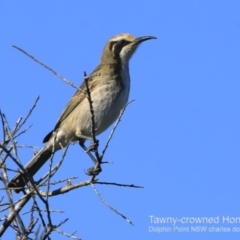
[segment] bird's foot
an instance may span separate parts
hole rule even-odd
[[[86,174],[90,176],[95,176],[99,174],[102,170],[100,165],[97,163],[95,166],[88,169],[87,170]]]
[[[99,141],[97,139],[96,142],[91,142],[91,144],[86,150],[87,153],[92,151],[92,152],[96,151],[99,145]]]

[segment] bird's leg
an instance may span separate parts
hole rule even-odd
[[[86,152],[88,152],[93,151],[94,153],[95,149],[96,151],[99,145],[99,140],[96,139],[96,142],[94,142],[92,141],[90,146],[88,147]]]
[[[79,140],[79,144],[88,155],[90,157],[94,164],[98,163],[97,162],[97,161],[94,157],[90,151],[88,151],[88,149],[85,145],[83,141]]]
[[[93,139],[93,138],[83,135],[82,135],[80,131],[79,130],[76,134],[77,138],[78,136],[80,146],[84,149],[84,151],[88,153],[88,152],[93,151],[94,153],[97,149],[99,145],[99,141],[95,138],[95,142]],[[87,148],[84,144],[85,140],[91,140],[91,145]]]
[[[95,159],[95,158],[90,151],[89,148],[86,147],[84,143],[84,141],[79,140],[79,144],[88,155],[94,163],[94,166],[88,169],[87,170],[86,174],[90,176],[98,175],[102,170],[100,165],[101,163],[101,162]],[[93,146],[92,150],[96,149],[96,144],[98,147],[98,140],[97,143],[92,143],[90,147]]]

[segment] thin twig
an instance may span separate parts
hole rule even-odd
[[[62,194],[66,193],[73,190],[77,188],[84,187],[90,185],[92,182],[91,178],[90,180],[83,181],[76,184],[73,184],[67,185],[58,189],[56,189],[52,191],[47,192],[45,191],[40,190],[39,193],[40,194],[42,195],[40,196],[47,197],[45,196],[51,197]]]
[[[108,204],[102,197],[98,191],[95,187],[94,184],[91,184],[91,185],[93,188],[95,192],[103,204],[106,205],[106,206],[117,214],[119,215],[126,220],[129,224],[134,225],[132,221],[124,215]]]
[[[95,183],[94,181],[94,184],[109,185],[117,186],[121,187],[125,187],[138,188],[145,188],[142,186],[137,186],[133,184],[123,184],[111,182],[100,182],[96,181]]]
[[[95,147],[94,150],[98,162],[101,162],[101,159],[98,150],[98,140],[96,138],[96,134],[95,117],[93,105],[93,102],[91,97],[91,93],[88,82],[89,78],[87,76],[86,72],[84,72],[84,77],[86,88],[87,95],[89,103],[90,111],[91,115],[91,119],[92,127],[91,131],[93,143]]]
[[[19,129],[23,126],[31,115],[37,104],[40,98],[40,96],[38,96],[34,102],[33,106],[32,106],[27,115],[24,119],[22,123],[20,124]]]
[[[78,90],[80,91],[81,90],[70,81],[65,78],[54,70],[43,63],[31,55],[29,54],[25,51],[19,47],[18,47],[14,45],[11,46],[13,47],[20,51],[29,57],[33,60],[41,65],[50,71],[55,75],[65,82],[66,83]]]
[[[54,177],[54,175],[58,170],[62,164],[63,160],[64,161],[69,145],[68,145],[63,152],[63,154],[60,161],[50,170],[52,171],[50,171],[44,175],[41,179],[37,181],[37,185],[42,186],[44,186],[48,180],[49,176],[51,179],[53,175]]]
[[[27,228],[28,233],[31,233],[37,223],[39,219],[35,218],[37,219],[32,219],[30,222],[28,227]]]
[[[44,210],[38,209],[37,208],[33,206],[31,210],[26,212],[22,213],[22,215],[26,215],[33,212],[37,210],[37,211],[46,212],[48,211],[45,209]],[[64,213],[64,211],[60,210],[48,210],[52,213]]]
[[[14,136],[14,140],[15,139],[29,130],[33,125],[32,123],[30,126],[29,126],[25,129],[16,135]]]
[[[0,115],[2,124],[3,138],[5,142],[6,140],[6,135],[5,128],[4,115],[1,110],[0,108]]]
[[[38,213],[42,223],[43,227],[46,228],[46,224],[41,211],[39,206],[38,205],[38,204],[36,200],[36,196],[34,195],[32,196],[33,202],[34,203],[32,208],[36,209],[36,210]]]
[[[29,192],[23,196],[18,202],[18,204],[14,206],[14,211],[11,212],[6,218],[4,222],[0,228],[0,237],[2,237],[5,232],[12,222],[16,217],[16,216],[25,205],[31,198],[32,196],[32,192]]]
[[[5,164],[3,164],[1,168],[2,177],[5,187],[8,198],[9,204],[10,202],[11,212],[12,212],[17,215],[16,216],[16,217],[13,221],[15,231],[17,231],[17,232],[25,235],[26,233],[27,232],[22,220],[17,212],[16,214],[15,211],[13,201],[13,199],[11,191],[7,188],[8,178],[7,172],[5,166]]]
[[[68,221],[68,219],[65,219],[65,220],[59,223],[58,225],[54,226],[49,225],[47,229],[46,230],[44,236],[40,239],[45,240],[48,236],[49,238],[49,236],[51,233],[53,231],[57,228],[59,227]]]
[[[54,231],[59,233],[63,235],[72,239],[79,240],[83,240],[80,238],[73,235],[78,231],[73,232],[75,233],[69,234],[63,231],[56,229],[54,229]]]
[[[102,152],[101,158],[103,158],[105,153],[112,138],[117,127],[121,120],[121,118],[125,111],[128,105],[134,101],[135,100],[132,100],[128,102],[121,111],[117,120],[115,123],[115,124],[106,143],[105,146],[105,147]]]
[[[66,182],[69,183],[69,181],[74,180],[72,179],[76,179],[79,177],[75,176],[73,177],[69,177],[65,179],[56,181],[50,183],[50,185],[55,185]]]

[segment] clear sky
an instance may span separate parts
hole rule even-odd
[[[1,56],[0,107],[13,127],[19,116],[25,116],[39,94],[41,99],[28,124],[35,124],[26,134],[19,139],[19,144],[42,146],[42,139],[53,127],[60,114],[75,90],[48,71],[15,49],[11,45],[16,45],[24,49],[78,85],[83,81],[83,71],[90,73],[98,64],[103,46],[110,37],[119,33],[128,32],[137,36],[153,35],[159,39],[144,42],[130,61],[131,85],[130,100],[136,99],[127,109],[107,153],[105,159],[115,163],[104,166],[99,180],[140,185],[145,189],[124,188],[109,186],[97,186],[103,198],[111,205],[130,218],[135,223],[133,227],[102,204],[90,186],[51,199],[51,208],[66,211],[62,214],[56,213],[52,216],[56,223],[66,218],[70,220],[61,228],[68,232],[78,231],[77,235],[85,240],[103,239],[107,240],[134,239],[206,239],[240,239],[240,223],[227,223],[226,217],[237,220],[240,214],[240,75],[240,1],[211,0],[129,1],[125,0],[119,1],[43,1],[1,1],[0,6],[1,19],[0,24],[1,33],[0,50]],[[56,180],[74,176],[80,177],[75,182],[87,179],[83,171],[92,165],[86,154],[75,144],[70,149],[64,163],[54,179]],[[179,220],[176,224],[152,223],[149,216],[175,218]],[[220,221],[215,223],[192,224],[193,219],[198,217],[215,218]],[[20,151],[24,163],[28,161],[32,155],[32,150]],[[210,232],[211,227],[219,228],[224,227],[229,228],[231,232],[223,233]],[[171,232],[159,233],[150,231],[152,226],[159,229],[170,227]],[[206,232],[193,232],[192,226],[208,227]],[[102,147],[111,129],[99,137]],[[66,239],[55,232],[52,239]],[[189,228],[189,232],[179,232],[181,227]],[[8,230],[4,240],[13,237]],[[47,172],[48,167],[47,163],[41,173]],[[239,232],[234,232],[234,227],[238,227]]]

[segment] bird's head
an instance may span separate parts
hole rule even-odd
[[[122,64],[127,64],[133,54],[139,45],[144,41],[152,39],[156,39],[156,37],[150,36],[146,36],[135,38],[133,35],[126,33],[122,34],[119,34],[113,37],[109,40],[105,46],[102,56],[102,61],[108,61],[111,59],[120,60]]]

